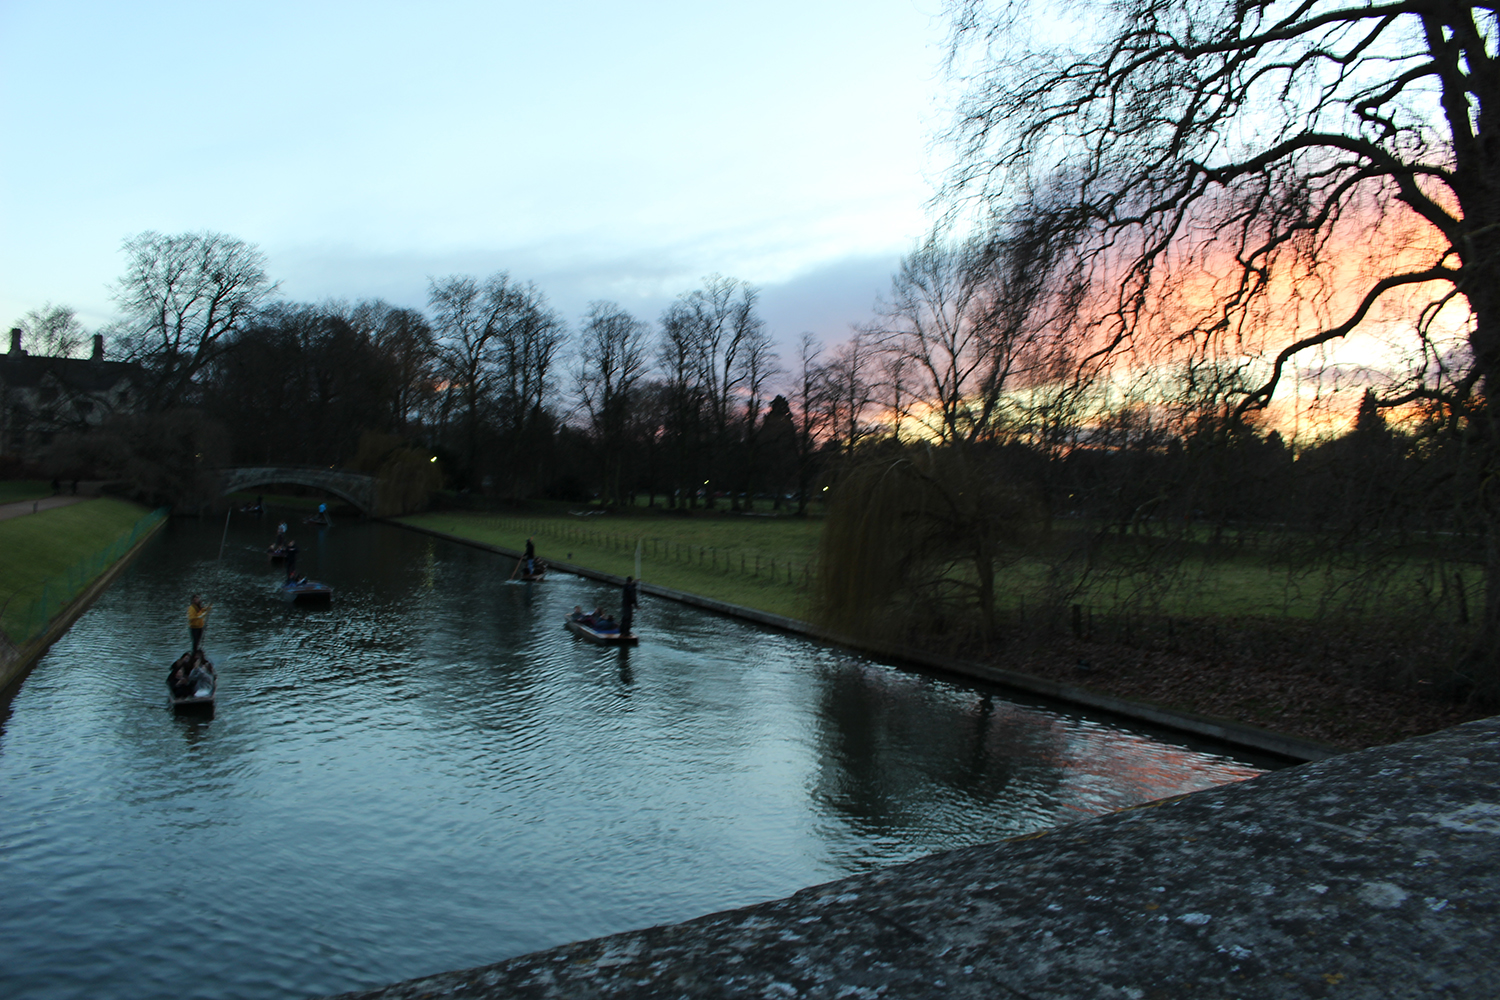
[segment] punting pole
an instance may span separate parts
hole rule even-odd
[[[226,510],[226,520],[223,535],[221,539],[221,547],[218,558],[222,559],[224,548],[227,541],[227,534],[233,509],[232,506]]]

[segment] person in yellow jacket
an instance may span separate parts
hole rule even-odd
[[[199,648],[206,623],[207,614],[212,610],[212,606],[203,604],[200,595],[193,593],[187,612],[192,644],[192,650],[196,652]]]

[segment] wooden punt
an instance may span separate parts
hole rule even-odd
[[[533,572],[527,573],[523,571],[526,561],[524,557],[519,559],[510,579],[522,582],[538,582],[545,579],[548,568],[546,562],[539,558],[533,557]]]
[[[569,631],[586,640],[597,644],[606,645],[634,646],[639,643],[639,637],[633,632],[622,635],[619,631],[605,632],[598,631],[581,622],[568,618],[564,622],[565,626]]]
[[[320,582],[308,580],[301,580],[294,582],[285,582],[280,589],[280,595],[283,600],[289,603],[325,603],[330,602],[333,595],[333,587]]]

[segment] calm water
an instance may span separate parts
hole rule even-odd
[[[512,563],[475,550],[377,524],[298,531],[302,570],[339,588],[331,609],[286,608],[274,596],[275,573],[262,556],[269,527],[243,517],[218,562],[221,524],[176,521],[35,669],[0,715],[0,996],[16,998],[301,998],[489,962],[552,945],[784,896],[801,887],[936,851],[1013,836],[1124,806],[1259,773],[1251,766],[870,661],[648,597],[637,618],[638,650],[602,650],[570,637],[560,620],[574,605],[616,604],[612,588],[564,576],[533,585],[504,583]],[[215,605],[205,644],[220,666],[219,709],[212,721],[173,717],[163,704],[166,665],[186,647],[185,603],[195,589]]]

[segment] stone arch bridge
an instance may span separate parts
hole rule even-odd
[[[332,470],[327,468],[283,466],[279,467],[236,467],[220,469],[222,495],[274,484],[294,484],[323,490],[336,496],[351,504],[367,515],[375,515],[377,499],[376,480],[373,476]]]

